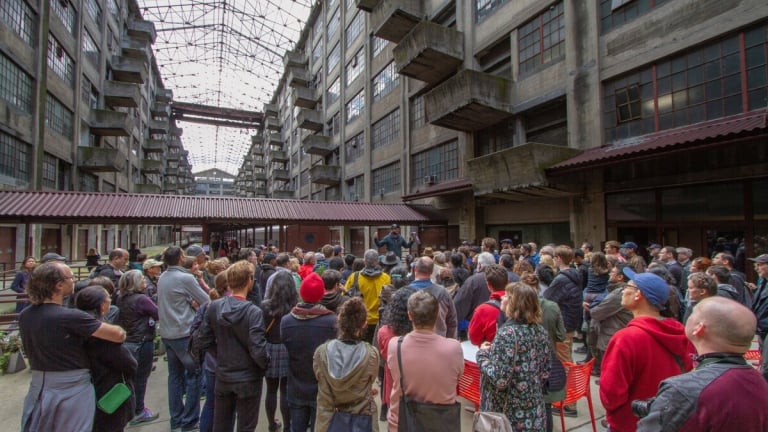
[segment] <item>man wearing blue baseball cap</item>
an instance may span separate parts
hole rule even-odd
[[[638,254],[638,245],[635,243],[630,241],[622,244],[621,249],[627,260],[629,267],[637,273],[645,272],[646,268],[646,263],[644,258]]]
[[[618,331],[611,339],[607,347],[601,368],[600,389],[601,400],[606,410],[606,418],[611,432],[636,431],[638,418],[632,412],[632,401],[646,399],[654,396],[661,380],[692,370],[692,356],[696,352],[686,336],[683,324],[672,318],[663,318],[660,313],[665,308],[670,295],[670,288],[664,280],[654,274],[648,273],[637,273],[626,267],[623,272],[629,281],[623,290],[621,304],[634,315],[626,328]]]

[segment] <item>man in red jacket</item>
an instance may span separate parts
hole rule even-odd
[[[692,355],[696,352],[684,333],[685,329],[681,323],[672,318],[661,319],[660,311],[664,310],[670,291],[666,282],[656,275],[649,273],[636,273],[626,267],[623,272],[630,280],[624,288],[622,296],[622,306],[632,312],[634,318],[629,323],[627,327],[614,334],[606,349],[601,369],[600,388],[600,397],[606,412],[607,421],[612,432],[634,432],[637,427],[638,418],[632,413],[631,406],[632,401],[650,398],[655,395],[660,382],[665,379],[692,370]]]
[[[477,307],[472,315],[468,330],[469,341],[474,345],[479,346],[484,342],[492,342],[495,336],[497,327],[497,321],[500,311],[501,298],[505,295],[505,288],[508,282],[508,275],[506,269],[496,264],[490,264],[484,268],[484,274],[490,295],[489,301],[481,304]]]

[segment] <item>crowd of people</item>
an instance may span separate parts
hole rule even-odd
[[[657,430],[768,430],[768,414],[759,408],[768,404],[768,361],[757,371],[742,358],[757,335],[761,349],[768,352],[768,254],[752,258],[757,279],[754,283],[736,268],[734,256],[723,250],[710,257],[695,257],[691,249],[653,244],[643,251],[633,242],[606,241],[601,252],[584,242],[579,249],[563,245],[513,244],[512,240],[486,237],[476,246],[467,242],[450,251],[427,247],[418,257],[403,253],[418,237],[405,241],[394,224],[391,233],[358,258],[339,246],[325,245],[315,251],[281,251],[273,246],[240,248],[216,238],[208,246],[169,247],[156,257],[148,257],[135,248],[110,250],[106,264],[92,264],[90,278],[77,282],[64,257],[50,253],[39,266],[33,256],[25,260],[13,286],[21,298],[19,328],[33,374],[23,413],[22,430],[77,430],[116,431],[159,418],[143,403],[159,337],[168,363],[167,396],[171,431],[255,431],[261,411],[262,383],[266,382],[263,406],[269,431],[337,430],[344,421],[377,431],[381,420],[391,432],[398,431],[403,398],[445,406],[454,404],[465,358],[462,342],[477,346],[476,362],[480,371],[480,411],[503,413],[515,431],[552,431],[555,402],[564,400],[567,371],[574,363],[573,353],[582,350],[592,367],[606,415],[604,425],[612,431]],[[116,411],[106,412],[95,403],[119,383],[130,387],[132,395]],[[564,407],[562,415],[577,416],[576,404]],[[441,430],[459,430],[460,424],[444,424]]]

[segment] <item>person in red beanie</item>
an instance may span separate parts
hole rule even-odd
[[[325,342],[336,337],[337,331],[337,319],[334,313],[319,304],[325,293],[325,285],[318,273],[311,273],[302,281],[299,293],[302,301],[292,309],[291,313],[284,316],[281,321],[281,337],[288,353],[289,361],[288,379],[286,391],[291,421],[291,430],[298,431],[314,430],[318,385],[313,369],[313,356],[316,348]]]

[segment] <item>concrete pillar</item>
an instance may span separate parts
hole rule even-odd
[[[598,245],[607,238],[605,218],[605,203],[601,170],[584,171],[579,180],[584,186],[583,194],[571,198],[570,222],[571,232],[571,240],[575,246],[580,246],[581,242],[588,241],[594,245]]]

